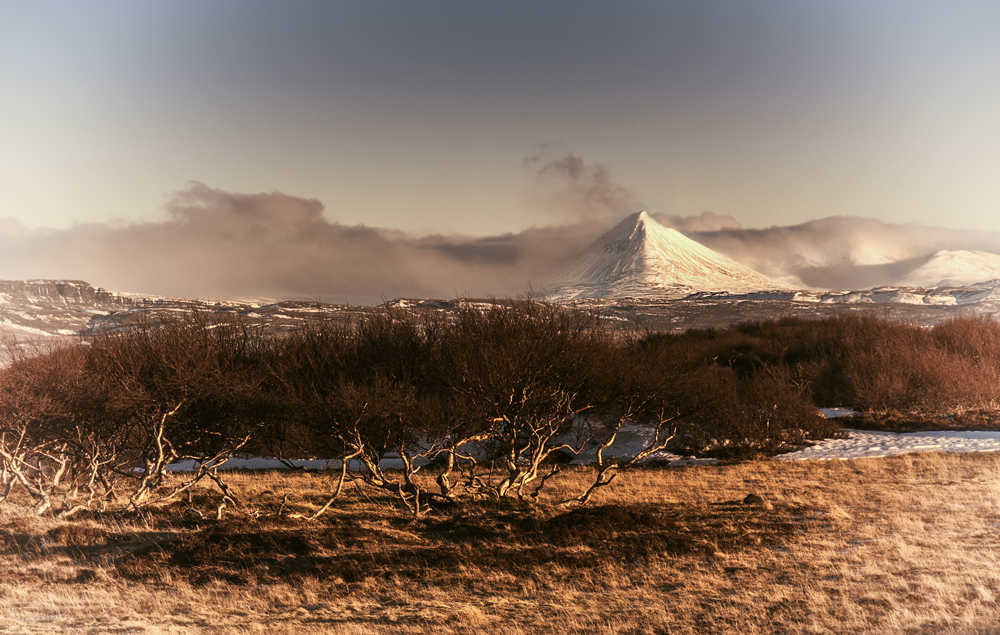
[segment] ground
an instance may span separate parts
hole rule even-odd
[[[206,489],[191,500],[132,516],[95,515],[68,522],[30,516],[15,499],[0,508],[0,633],[285,633],[859,633],[994,633],[1000,610],[1000,545],[995,536],[1000,517],[1000,455],[929,453],[847,461],[764,461],[683,468],[644,468],[627,474],[599,493],[591,507],[571,510],[556,504],[585,474],[584,468],[569,469],[537,503],[486,502],[440,507],[415,522],[386,499],[352,485],[343,501],[315,522],[293,517],[316,508],[332,483],[324,474],[267,472],[233,474],[231,478],[248,505],[215,521],[215,494]]]

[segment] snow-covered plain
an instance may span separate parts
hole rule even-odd
[[[878,458],[918,452],[991,452],[1000,450],[1000,432],[968,431],[926,431],[910,433],[899,433],[845,429],[846,437],[838,439],[826,439],[793,452],[776,456],[780,460],[845,460],[865,458]],[[828,418],[839,418],[852,414],[853,410],[841,408],[826,408],[819,411]]]
[[[1000,432],[968,431],[929,431],[899,434],[890,432],[847,430],[848,436],[842,439],[827,439],[794,452],[784,454],[774,457],[780,460],[842,460],[885,457],[918,452],[989,452],[1000,451]]]

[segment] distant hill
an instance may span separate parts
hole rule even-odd
[[[925,263],[908,273],[898,284],[909,286],[926,287],[960,286],[983,282],[1000,278],[1000,255],[978,251],[957,250],[955,251],[940,251],[932,255]]]
[[[34,280],[22,281],[0,280],[0,331],[6,336],[21,339],[36,339],[76,334],[85,328],[94,315],[131,308],[142,301],[138,299],[113,293],[78,280]]]

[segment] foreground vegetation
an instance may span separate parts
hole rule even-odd
[[[199,314],[102,334],[48,351],[21,347],[0,378],[0,632],[367,633],[651,633],[992,632],[1000,607],[1000,559],[996,536],[1000,456],[921,455],[849,462],[783,463],[766,457],[837,432],[836,424],[817,415],[816,406],[850,406],[863,412],[851,424],[914,429],[935,424],[995,429],[1000,392],[1000,326],[990,319],[958,318],[929,330],[859,315],[812,321],[790,319],[674,335],[612,331],[591,315],[528,302],[506,302],[451,314],[375,312],[349,323],[321,322],[277,338],[243,321],[214,322]],[[328,458],[327,471],[232,472],[224,469],[229,458],[247,454],[284,458]],[[641,462],[662,449],[727,459],[719,466],[668,470]],[[648,444],[627,458],[605,457],[622,426],[635,424],[652,430]],[[571,466],[567,461],[584,449],[598,455],[593,466]],[[168,471],[180,459],[194,460],[192,472]]]
[[[336,500],[349,478],[394,495],[417,517],[430,505],[491,498],[534,499],[567,459],[588,448],[597,452],[591,482],[566,500],[582,504],[621,473],[669,446],[693,454],[712,452],[733,456],[776,452],[832,433],[837,427],[821,417],[781,367],[748,373],[676,352],[672,341],[610,331],[594,315],[531,302],[511,302],[461,310],[455,315],[379,311],[351,323],[319,322],[283,337],[269,336],[245,322],[212,322],[200,314],[93,336],[80,344],[19,356],[0,375],[0,503],[17,488],[34,498],[36,513],[66,517],[91,509],[137,510],[173,500],[204,480],[217,484],[219,515],[225,507],[249,503],[235,498],[218,469],[239,453],[279,458],[324,457],[340,467],[341,476],[318,515]],[[635,422],[653,430],[647,445],[622,460],[604,458],[622,427]],[[168,466],[183,459],[194,461],[195,469],[183,480],[166,481]],[[432,484],[415,477],[427,464],[443,465]],[[382,460],[394,458],[400,471],[386,473]]]
[[[280,459],[321,457],[340,470],[326,501],[312,512],[313,519],[333,507],[349,481],[395,496],[415,519],[433,507],[489,500],[533,500],[579,452],[596,453],[589,476],[562,502],[583,505],[622,473],[665,451],[733,460],[773,455],[839,432],[838,425],[818,415],[817,406],[851,406],[865,413],[851,424],[883,425],[902,414],[901,426],[917,418],[979,415],[979,426],[991,427],[1000,395],[1000,324],[990,319],[960,317],[929,330],[856,314],[815,321],[797,319],[741,324],[728,329],[666,334],[614,331],[593,314],[527,301],[507,301],[448,313],[377,310],[347,323],[320,320],[287,335],[269,335],[246,321],[214,321],[199,313],[90,336],[81,342],[44,351],[13,347],[15,359],[0,371],[0,504],[18,490],[33,498],[35,513],[67,517],[90,510],[136,511],[177,500],[203,481],[215,484],[214,513],[254,503],[236,496],[219,469],[240,453]],[[624,458],[610,452],[623,426],[637,424],[650,430],[647,444]],[[170,465],[188,459],[195,467],[183,477],[167,478]],[[418,475],[433,468],[437,478],[429,482]]]
[[[311,522],[300,518],[321,503],[338,475],[277,472],[233,475],[229,482],[238,496],[255,504],[218,520],[189,511],[187,500],[127,515],[87,512],[68,520],[37,516],[30,511],[31,500],[18,493],[0,511],[0,632],[161,633],[588,633],[995,633],[1000,593],[1000,558],[995,529],[1000,519],[1000,456],[922,454],[886,459],[814,463],[766,461],[683,469],[644,468],[624,473],[613,485],[598,491],[591,506],[568,511],[557,503],[590,480],[587,471],[568,470],[532,503],[481,503],[435,508],[414,522],[397,497],[355,484],[347,485],[337,512]],[[200,485],[192,491],[192,507],[213,493]]]

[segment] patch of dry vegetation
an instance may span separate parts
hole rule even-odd
[[[924,455],[856,462],[784,463],[768,461],[679,470],[642,466],[638,459],[664,448],[734,460],[772,454],[811,438],[837,434],[837,425],[818,416],[815,405],[852,406],[866,411],[857,423],[893,429],[937,420],[989,429],[1000,396],[1000,324],[986,319],[958,318],[931,331],[860,315],[813,321],[789,319],[674,335],[612,333],[593,315],[530,302],[501,302],[448,316],[376,311],[353,323],[317,323],[277,339],[237,321],[210,324],[200,315],[93,337],[84,345],[19,356],[0,377],[0,632],[148,632],[658,633],[989,632],[1000,616],[999,456]],[[246,454],[324,457],[340,468],[326,472],[231,473],[219,470],[231,456]],[[603,454],[623,425],[648,425],[654,437],[637,456],[605,461]],[[597,465],[570,468],[562,460],[587,445],[597,449]],[[181,458],[195,462],[194,472],[170,473],[166,467]]]
[[[301,519],[325,500],[333,475],[273,472],[232,475],[230,483],[240,499],[255,502],[218,520],[187,511],[187,501],[154,506],[126,515],[87,513],[68,521],[31,515],[26,498],[16,497],[0,510],[0,632],[165,633],[692,633],[715,632],[768,633],[992,633],[1000,613],[1000,543],[995,536],[1000,517],[1000,456],[920,454],[888,459],[817,463],[757,462],[687,469],[646,468],[624,473],[614,485],[596,492],[592,506],[568,510],[557,504],[587,473],[565,470],[533,504],[510,499],[440,507],[414,521],[396,497],[348,484],[338,509],[314,522]],[[191,503],[215,495],[199,483]],[[762,497],[763,502],[743,502],[749,493]]]
[[[204,480],[218,486],[217,515],[226,507],[249,503],[236,498],[218,469],[238,453],[278,458],[322,458],[342,466],[341,479],[329,494],[328,505],[334,504],[348,476],[396,497],[417,517],[431,504],[489,497],[531,499],[560,468],[559,459],[589,449],[597,454],[592,480],[571,497],[583,504],[621,472],[666,449],[731,458],[774,454],[837,433],[838,426],[820,416],[800,385],[781,364],[747,373],[693,356],[669,340],[612,332],[595,314],[529,301],[499,301],[488,306],[462,308],[452,315],[377,310],[348,323],[321,320],[278,338],[237,319],[218,322],[198,313],[89,336],[84,342],[34,354],[19,354],[0,373],[0,505],[17,488],[33,497],[35,513],[67,517],[92,509],[130,511],[176,499]],[[626,458],[604,458],[623,427],[640,424],[651,432],[645,446]],[[197,468],[166,488],[168,466],[182,460]],[[431,461],[445,466],[434,482],[422,482],[415,474]],[[403,469],[396,474],[382,470],[387,457]]]
[[[958,316],[929,328],[893,322],[873,314],[847,314],[821,320],[794,318],[743,323],[724,330],[689,331],[678,335],[658,334],[650,337],[661,340],[675,352],[699,361],[711,360],[747,377],[771,369],[785,369],[791,385],[800,387],[817,407],[849,407],[875,414],[918,412],[928,414],[952,413],[967,410],[996,410],[1000,402],[1000,323],[990,317]]]

